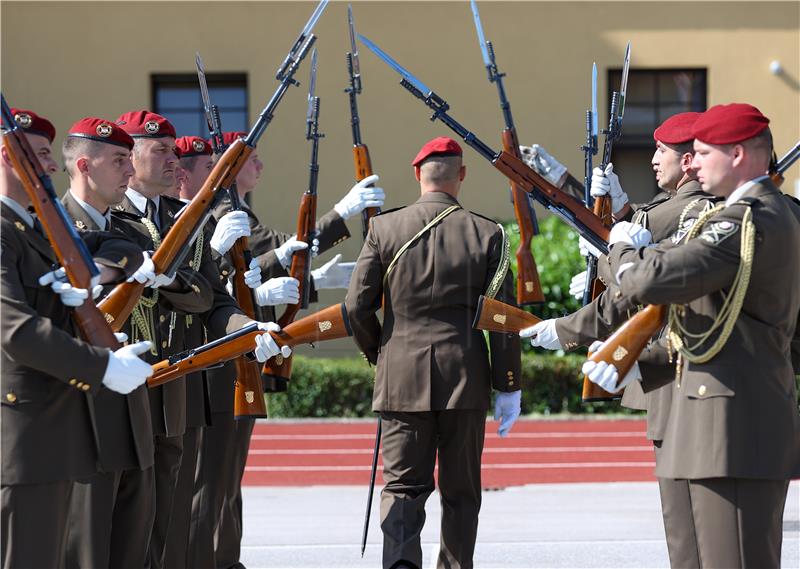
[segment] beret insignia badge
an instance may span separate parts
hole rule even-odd
[[[205,148],[205,144],[202,141],[198,140],[194,140],[192,144],[194,151],[198,152],[202,152]]]
[[[145,132],[149,134],[155,134],[159,132],[159,125],[157,121],[152,120],[145,123],[144,128]]]
[[[25,113],[19,113],[14,116],[15,121],[18,125],[23,128],[30,128],[33,122],[32,118],[29,114]]]
[[[96,132],[98,136],[105,138],[111,136],[113,129],[112,125],[105,123],[101,123],[96,128]]]

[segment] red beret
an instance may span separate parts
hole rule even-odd
[[[146,138],[176,137],[176,131],[173,125],[163,116],[144,110],[127,112],[116,119],[116,124],[120,126],[133,138],[148,137]]]
[[[202,155],[212,155],[212,150],[211,145],[203,138],[195,136],[185,136],[177,139],[176,144],[180,158],[184,158]]]
[[[667,144],[680,144],[692,141],[694,138],[692,134],[692,127],[700,116],[700,112],[687,112],[674,115],[665,120],[653,133],[654,140]]]
[[[32,111],[23,109],[11,108],[11,112],[14,117],[16,124],[23,129],[26,133],[43,136],[47,138],[52,143],[55,138],[56,132],[55,128],[51,122],[45,118],[38,115]]]
[[[111,122],[104,119],[93,117],[86,117],[74,123],[68,132],[67,137],[85,138],[100,142],[112,144],[124,147],[131,151],[134,145],[134,141],[132,137],[119,126]]]
[[[245,138],[248,133],[241,131],[233,131],[229,132],[223,132],[223,143],[226,147],[229,146],[239,138]]]
[[[412,166],[417,166],[427,158],[433,155],[446,156],[460,156],[463,154],[462,149],[456,141],[448,137],[438,137],[431,140],[424,145],[412,162]]]
[[[717,105],[709,109],[698,118],[692,130],[692,134],[694,138],[708,144],[734,144],[752,138],[766,129],[769,124],[769,119],[762,114],[757,108],[748,104],[735,103],[726,105]]]

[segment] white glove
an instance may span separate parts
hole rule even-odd
[[[345,220],[359,213],[366,208],[375,207],[382,207],[385,200],[385,193],[383,189],[372,185],[379,180],[378,176],[373,174],[356,183],[350,190],[334,207],[337,212]]]
[[[500,420],[500,424],[498,428],[498,433],[501,437],[505,437],[510,432],[511,428],[519,416],[521,411],[521,390],[510,392],[501,392],[496,395],[495,404],[494,420]]]
[[[279,262],[284,269],[288,269],[291,264],[292,256],[296,251],[300,251],[308,248],[308,244],[302,241],[297,240],[296,236],[293,236],[280,246],[273,250]],[[313,255],[313,249],[312,251],[312,257]]]
[[[519,334],[521,338],[531,338],[531,345],[535,347],[541,347],[550,350],[554,350],[563,349],[556,331],[554,319],[549,319],[538,323],[535,325],[521,330]]]
[[[241,237],[249,237],[251,233],[247,212],[240,210],[227,213],[219,220],[209,243],[211,248],[219,254],[224,255],[234,244]]]
[[[297,304],[299,301],[299,280],[289,277],[271,278],[254,290],[256,301],[259,306],[272,306],[282,304]]]
[[[39,278],[39,284],[42,286],[50,285],[51,289],[58,295],[62,303],[66,306],[73,307],[77,307],[82,305],[88,297],[88,293],[87,289],[77,288],[73,287],[67,280],[65,269],[61,266],[59,269],[46,273]],[[92,298],[96,300],[102,291],[102,286],[98,284],[93,284],[92,293]],[[92,283],[99,279],[99,277],[92,277]]]
[[[254,352],[257,361],[262,363],[274,356],[281,354],[285,357],[289,357],[292,352],[289,346],[279,347],[269,332],[277,332],[281,329],[279,325],[273,322],[259,322],[259,329],[265,331],[265,333],[255,337],[256,345]]]
[[[137,356],[151,349],[152,343],[146,341],[122,347],[109,354],[109,360],[102,382],[107,388],[118,393],[127,394],[146,382],[148,377],[152,375],[152,367]]]
[[[252,289],[256,289],[260,286],[262,282],[261,275],[261,270],[259,265],[256,259],[251,259],[249,266],[249,270],[244,273],[244,281],[247,286]]]
[[[128,336],[126,333],[120,332],[115,332],[114,335],[117,341],[121,344],[123,344],[128,341]]]
[[[138,282],[147,287],[153,288],[157,288],[170,285],[175,280],[175,276],[169,277],[163,274],[155,275],[155,267],[148,252],[144,250],[143,255],[143,263],[126,282]]]
[[[569,294],[578,300],[582,300],[586,288],[587,276],[587,271],[583,271],[577,274],[571,279],[569,287]]]
[[[338,253],[335,257],[318,269],[313,270],[311,274],[314,280],[314,285],[317,290],[326,289],[343,288],[347,288],[356,263],[354,262],[340,262],[342,255]]]
[[[542,176],[556,186],[568,169],[545,150],[545,148],[534,143],[531,147],[520,146],[523,160],[526,164],[535,170]]]
[[[579,250],[580,254],[584,257],[588,257],[590,255],[594,256],[595,258],[599,258],[603,253],[598,249],[590,242],[581,236],[579,236]]]
[[[596,198],[610,195],[612,202],[612,212],[616,213],[623,209],[628,202],[628,197],[621,187],[618,176],[613,171],[613,164],[609,163],[606,167],[604,172],[598,167],[594,168],[592,178],[590,192],[592,197]]]
[[[642,376],[637,362],[635,362],[631,369],[618,385],[619,375],[615,366],[602,361],[598,363],[589,360],[585,362],[582,367],[582,372],[593,382],[609,393],[617,393],[623,389],[634,380],[641,380]],[[603,342],[595,341],[589,348],[589,352],[594,353],[602,346]]]
[[[638,249],[646,246],[652,242],[652,236],[649,230],[645,229],[639,225],[623,221],[613,225],[609,235],[609,245],[620,242],[629,244]]]

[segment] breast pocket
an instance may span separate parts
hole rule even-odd
[[[733,397],[736,393],[736,384],[734,375],[721,370],[717,372],[713,371],[695,372],[689,373],[683,386],[686,396],[690,399],[708,399],[718,397]]]

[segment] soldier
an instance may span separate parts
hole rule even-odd
[[[67,567],[141,567],[145,565],[146,554],[155,513],[153,460],[154,452],[150,409],[147,386],[143,385],[125,396],[102,390],[95,398],[92,413],[96,427],[100,452],[98,473],[76,484],[70,509],[71,521],[67,544]],[[111,208],[121,202],[134,171],[130,156],[135,141],[121,128],[110,121],[88,116],[72,125],[62,146],[65,168],[70,180],[70,188],[62,199],[66,211],[80,231],[109,230],[129,236],[145,249],[152,246],[146,235],[146,229],[135,221],[111,215]]]
[[[345,300],[355,340],[371,363],[377,364],[373,408],[381,417],[385,485],[381,498],[381,527],[384,535],[383,568],[422,567],[420,536],[425,517],[424,504],[434,488],[434,468],[438,454],[440,495],[442,500],[441,547],[437,567],[471,568],[481,500],[480,466],[484,437],[486,412],[492,387],[498,391],[495,415],[501,419],[500,434],[505,436],[520,413],[520,345],[513,334],[489,334],[490,351],[482,333],[471,328],[480,294],[499,295],[504,302],[513,303],[513,277],[508,271],[508,243],[502,227],[493,221],[462,209],[457,199],[466,171],[460,146],[451,138],[441,137],[426,143],[412,163],[422,196],[411,206],[382,213],[373,219]],[[382,326],[375,314],[382,306],[384,315]]]
[[[656,473],[659,477],[687,480],[691,507],[683,512],[685,525],[694,527],[701,566],[714,567],[779,567],[781,562],[782,518],[789,479],[797,475],[800,464],[800,418],[789,346],[795,331],[800,301],[800,218],[766,174],[773,154],[769,120],[750,104],[712,106],[693,126],[695,157],[692,165],[704,190],[725,200],[698,218],[678,247],[669,243],[649,248],[642,230],[623,222],[626,231],[612,235],[606,271],[632,303],[668,304],[669,341],[677,352],[677,368],[671,405]],[[620,382],[614,365],[586,363],[583,368],[591,380],[613,392],[631,381],[630,373]]]
[[[196,567],[234,567],[239,563],[242,530],[241,486],[254,420],[233,420],[233,384],[219,376],[230,377],[231,369],[211,370],[209,384],[213,426],[206,430],[202,444],[193,507],[189,565]],[[231,201],[225,197],[213,212],[217,223],[211,245],[219,260],[221,281],[226,282],[234,270],[226,255],[237,239],[247,235],[254,262],[251,266],[260,270],[248,272],[249,286],[253,287],[257,304],[262,307],[262,319],[275,320],[273,305],[299,302],[298,282],[287,275],[293,253],[309,246],[293,236],[264,226],[246,203],[244,197],[256,188],[264,166],[254,150],[237,177],[237,189],[243,209],[231,212]],[[377,176],[371,176],[356,185],[327,213],[316,221],[317,236],[312,254],[325,251],[350,237],[345,221],[368,207],[381,207],[385,192],[379,187],[370,187],[379,180]],[[311,302],[316,302],[316,289],[346,288],[354,263],[340,263],[341,256],[337,255],[330,261],[312,272]],[[226,132],[223,136],[224,144],[230,145],[245,132]],[[286,390],[286,385],[267,385],[267,390]]]
[[[627,195],[622,189],[611,165],[605,172],[596,167],[592,180],[592,188],[594,196],[617,195],[616,211],[628,211],[634,223],[649,230],[655,242],[682,235],[701,212],[711,206],[716,199],[703,191],[691,166],[694,155],[691,130],[700,113],[688,112],[674,115],[663,122],[653,133],[656,148],[651,161],[661,193],[649,203],[631,208],[627,203]],[[543,322],[520,333],[522,337],[530,337],[533,346],[549,349],[573,349],[578,346],[586,346],[598,339],[606,339],[637,307],[627,298],[622,298],[613,280],[609,280],[607,289],[591,303],[571,315]],[[621,402],[625,407],[647,411],[647,438],[653,442],[658,465],[673,388],[669,381],[674,375],[674,366],[669,362],[664,346],[654,341],[639,360],[639,369],[652,387],[645,395],[640,384],[634,381],[626,389]],[[671,566],[687,569],[700,566],[693,526],[686,524],[685,512],[691,507],[687,481],[658,477],[666,537]],[[586,283],[586,272],[574,277],[569,291],[581,299]]]
[[[136,356],[149,348],[148,342],[122,347],[113,353],[77,339],[69,307],[82,305],[89,292],[63,285],[50,270],[57,258],[38,222],[26,211],[30,201],[4,147],[0,151],[0,211],[2,215],[1,277],[2,283],[2,415],[3,433],[2,456],[2,547],[3,567],[63,567],[70,498],[74,481],[96,473],[98,460],[104,456],[95,443],[98,425],[92,421],[92,399],[108,393],[127,394],[143,384],[152,368]],[[126,241],[93,231],[84,235],[92,250],[98,248],[94,259],[113,269],[117,275],[126,270],[125,277],[138,267],[137,249]],[[57,171],[50,147],[56,131],[50,122],[30,111],[11,109],[16,121],[26,132],[26,137],[47,174]],[[45,272],[49,278],[52,286],[39,286]],[[104,278],[112,274],[104,270]]]

